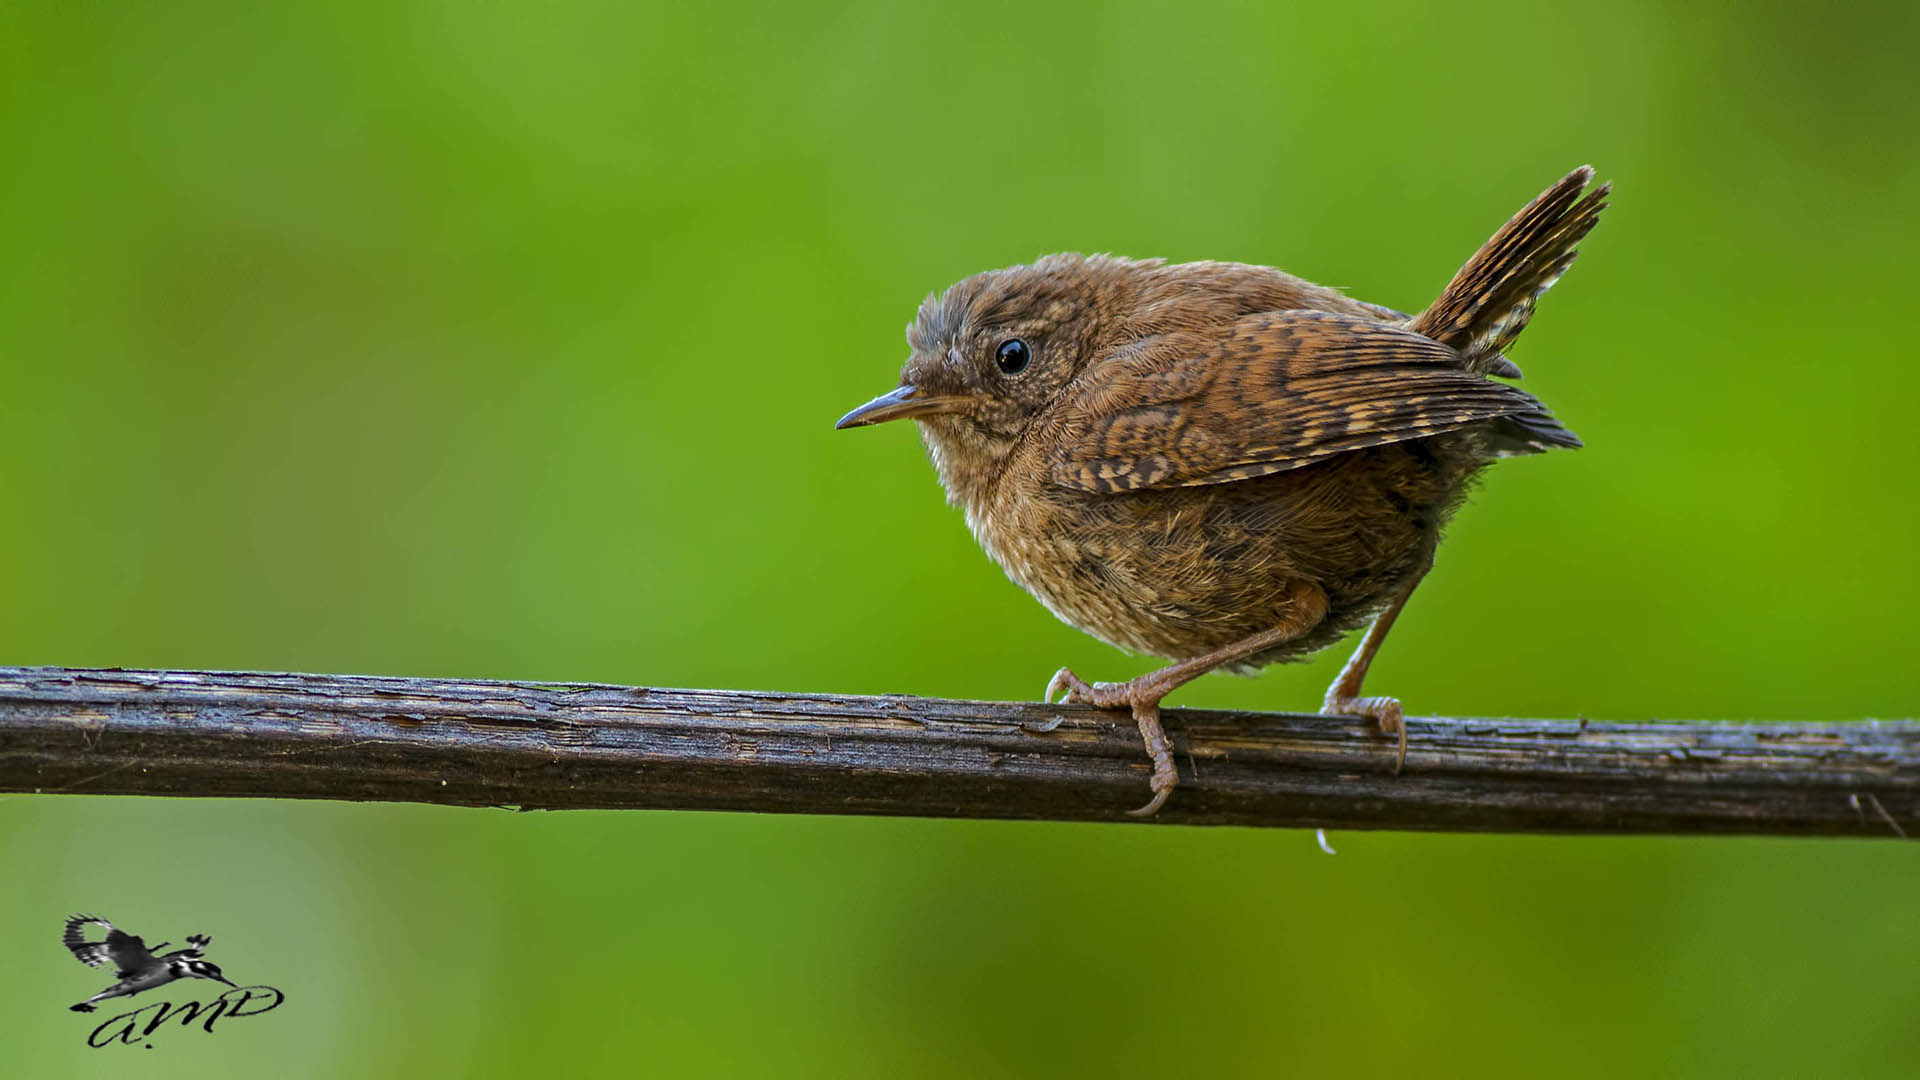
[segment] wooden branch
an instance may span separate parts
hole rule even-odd
[[[1129,716],[1086,708],[1016,703],[351,676],[0,667],[0,790],[11,792],[321,798],[549,808],[662,808],[1117,821],[1146,798],[1148,762]],[[1157,822],[1339,828],[1620,833],[1747,833],[1900,836],[1920,829],[1920,722],[1611,724],[1542,720],[1409,718],[1412,748],[1403,775],[1393,775],[1393,745],[1361,721],[1313,716],[1166,709],[1183,781]]]

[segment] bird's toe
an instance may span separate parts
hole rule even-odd
[[[1394,773],[1399,774],[1404,767],[1408,746],[1408,734],[1402,705],[1398,699],[1387,697],[1356,698],[1330,694],[1321,711],[1322,715],[1354,716],[1374,720],[1382,734],[1399,737]]]

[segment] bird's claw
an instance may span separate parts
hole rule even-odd
[[[1129,708],[1135,703],[1133,684],[1124,682],[1104,682],[1088,683],[1066,666],[1057,671],[1050,681],[1043,700],[1053,704],[1055,695],[1065,691],[1058,704],[1081,704],[1106,709]]]
[[[1092,687],[1079,677],[1070,668],[1062,666],[1051,678],[1043,694],[1043,702],[1051,704],[1055,703],[1066,704],[1081,703],[1083,696],[1092,694]],[[1060,696],[1064,690],[1065,697]]]
[[[1131,816],[1148,817],[1158,813],[1179,782],[1169,743],[1159,720],[1159,698],[1165,691],[1154,692],[1152,684],[1141,686],[1141,681],[1088,683],[1067,667],[1061,667],[1047,685],[1045,700],[1050,703],[1065,690],[1058,703],[1089,705],[1104,709],[1129,709],[1140,727],[1146,749],[1154,764],[1149,784],[1154,794],[1147,804],[1128,812]]]
[[[1161,810],[1178,783],[1178,774],[1170,754],[1153,753],[1155,764],[1150,780],[1150,785],[1153,795],[1147,804],[1126,812],[1131,816],[1144,818],[1153,816]]]
[[[1401,703],[1397,699],[1385,697],[1357,698],[1329,694],[1320,714],[1358,717],[1374,720],[1383,734],[1398,737],[1398,745],[1394,774],[1399,775],[1403,770],[1408,748],[1408,732]]]

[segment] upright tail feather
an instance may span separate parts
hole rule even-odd
[[[1519,373],[1501,354],[1526,326],[1538,297],[1545,293],[1573,263],[1578,242],[1594,227],[1611,185],[1603,184],[1580,199],[1595,173],[1583,165],[1549,188],[1520,211],[1462,267],[1436,301],[1412,321],[1410,328],[1459,351],[1473,370],[1502,375]]]

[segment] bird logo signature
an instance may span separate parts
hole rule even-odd
[[[188,934],[184,948],[162,953],[170,941],[149,948],[140,936],[126,933],[96,915],[75,914],[66,921],[62,942],[78,960],[92,968],[113,964],[118,982],[70,1007],[73,1012],[92,1012],[101,1000],[134,995],[181,979],[194,978],[213,980],[234,987],[219,966],[202,958],[211,940],[207,934]],[[90,928],[97,928],[105,934],[100,940],[91,940]]]

